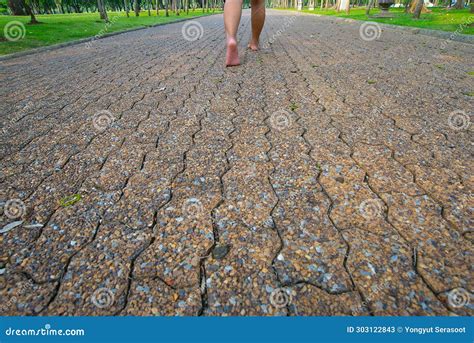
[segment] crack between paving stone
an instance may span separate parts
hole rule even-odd
[[[38,312],[38,314],[43,312],[44,311],[49,308],[49,307],[54,301],[57,297],[59,295],[59,291],[63,281],[64,275],[66,274],[70,264],[73,258],[78,254],[84,250],[89,246],[92,245],[99,231],[99,227],[101,226],[101,220],[99,220],[94,231],[93,236],[90,242],[86,243],[83,247],[72,254],[71,255],[68,259],[59,277],[55,282],[57,282],[57,286],[56,286],[52,296],[46,305],[42,310]],[[47,282],[50,283],[52,282]]]
[[[271,115],[268,110],[268,103],[264,98],[262,109],[266,116],[263,120],[264,125],[266,126],[267,130],[264,135],[269,145],[269,147],[265,153],[267,160],[271,165],[272,169],[267,177],[268,182],[274,194],[276,201],[270,212],[270,215],[272,219],[274,228],[280,242],[279,246],[274,256],[271,261],[271,269],[272,269],[280,288],[285,287],[283,282],[280,278],[277,269],[274,264],[278,256],[284,248],[284,241],[281,232],[278,227],[277,223],[275,219],[275,210],[279,205],[281,201],[277,193],[271,180],[276,171],[276,165],[270,157],[271,151],[275,148],[273,143],[269,136],[271,133],[271,126],[267,123],[270,119]],[[293,312],[290,307],[290,301],[284,307],[286,311],[285,316],[289,317]],[[272,44],[269,48],[275,60],[277,59]],[[288,89],[287,84],[285,79],[284,85],[286,89]],[[264,88],[264,93],[267,94],[266,88]],[[263,66],[262,70],[265,71],[266,67]],[[269,75],[269,72],[268,74],[264,72],[264,74]],[[268,33],[266,34],[268,39]],[[296,312],[297,310],[295,305]]]
[[[395,225],[389,220],[388,216],[388,212],[389,206],[386,202],[376,190],[371,187],[370,183],[365,180],[368,176],[366,169],[356,161],[353,157],[354,152],[352,147],[340,136],[341,141],[350,149],[350,157],[353,161],[359,168],[365,172],[364,181],[368,187],[385,206],[383,213],[384,220],[394,229],[398,236],[404,240],[404,243],[412,252],[414,247],[410,244],[408,240],[403,236]],[[417,268],[414,268],[414,270],[419,277],[426,286],[433,294],[437,298],[438,298],[437,294],[432,287],[427,281],[421,274]],[[415,266],[414,256],[412,254],[410,257],[412,260],[412,266]],[[445,308],[449,310],[442,300],[441,303]]]
[[[231,109],[235,116],[231,117],[230,122],[232,126],[231,130],[227,133],[228,143],[229,147],[224,152],[226,163],[226,165],[223,171],[219,176],[221,198],[215,206],[211,210],[211,217],[213,233],[213,243],[206,253],[205,256],[200,258],[200,273],[199,277],[200,283],[201,303],[201,307],[197,316],[204,316],[209,307],[207,286],[206,279],[207,278],[205,265],[207,260],[219,242],[219,232],[217,224],[216,213],[219,209],[226,201],[224,179],[226,174],[234,167],[229,158],[229,154],[234,148],[235,144],[233,138],[233,133],[237,131],[237,128],[234,121],[237,117],[235,111],[239,104],[239,100],[242,96],[240,92],[243,81],[237,83],[239,88],[237,91],[238,97],[234,98],[236,105]],[[223,80],[226,73],[224,71],[218,79]],[[219,53],[214,61],[214,64],[219,59],[220,54]],[[248,27],[248,20],[246,24],[244,31],[247,31]],[[217,94],[213,91],[214,98]]]
[[[384,218],[387,223],[397,232],[398,236],[403,238],[406,242],[406,239],[402,236],[393,223],[390,222],[388,218],[388,210],[389,206],[381,197],[370,185],[365,179],[364,181],[372,192],[384,203],[386,207],[386,211],[384,211]],[[334,118],[330,117],[330,125],[338,131],[340,140],[350,149],[350,157],[355,163],[358,167],[365,171],[365,175],[367,178],[367,172],[353,157],[354,152],[351,146],[346,142],[342,136],[342,132],[338,128],[334,126],[333,122]],[[441,299],[439,299],[438,294],[421,274],[417,268],[414,268],[414,270],[418,275],[423,282],[427,287],[438,299],[445,308],[449,310]],[[412,174],[415,180],[415,174],[413,173],[401,163],[394,157],[394,150],[382,143],[381,145],[388,148],[392,152],[392,156],[394,160],[402,166]],[[412,265],[415,266],[415,257],[411,255],[412,261]],[[390,117],[384,116],[389,119],[395,121],[395,120]],[[427,192],[424,188],[420,187],[425,193]],[[396,126],[399,129],[406,132],[406,131]],[[408,247],[411,247],[410,244],[407,244]],[[409,137],[413,138],[413,134]],[[349,254],[345,257],[347,258]],[[411,250],[413,251],[413,247]]]
[[[428,145],[423,144],[413,139],[414,135],[421,135],[424,133],[422,132],[413,133],[409,131],[408,131],[402,127],[397,124],[397,120],[385,114],[384,113],[383,108],[384,108],[388,107],[383,104],[380,106],[376,106],[378,111],[382,116],[391,121],[394,127],[401,131],[406,133],[410,136],[410,140],[418,146],[419,146],[426,150],[430,150],[430,146]],[[329,82],[328,86],[333,89],[336,94],[338,94],[337,89],[333,87]],[[444,135],[447,141],[449,141],[446,134],[442,132],[439,132]],[[456,174],[462,183],[462,179],[456,172]],[[433,152],[431,158],[436,159]],[[436,199],[431,196],[429,197],[436,201]],[[380,144],[386,146],[385,142]],[[404,165],[399,162],[399,163],[407,169]],[[384,96],[385,98],[385,94],[381,94]],[[449,104],[445,102],[448,106]],[[438,132],[440,131],[435,130]],[[391,148],[388,149],[392,150]],[[298,47],[297,50],[299,50]]]
[[[62,166],[61,169],[63,169],[73,157],[82,153],[85,153],[94,140],[95,139],[100,136],[104,132],[100,132],[93,136],[85,146],[82,151],[78,151],[69,156],[66,161]],[[41,236],[45,227],[46,227],[51,219],[54,215],[61,207],[57,207],[47,218],[45,225],[41,229],[34,241],[31,242],[26,248],[32,246]],[[122,148],[124,143],[126,139],[123,139],[118,149],[112,151],[105,157],[103,162],[98,170],[100,172],[105,164],[110,155],[114,152],[118,151]],[[124,193],[124,189],[127,187],[129,179],[133,175],[130,175],[126,180],[118,200],[117,199],[117,203],[120,201]],[[41,186],[53,173],[49,175],[45,176],[35,189],[39,189]],[[36,190],[32,190],[30,194],[25,200],[26,202],[33,195]],[[86,176],[81,183],[77,189],[80,189],[88,177]],[[84,126],[88,125],[87,121],[85,124],[78,127],[75,132],[77,132]],[[141,123],[147,119],[146,117],[138,123],[137,128]],[[111,93],[111,90],[103,95],[104,96]],[[142,167],[145,158],[148,153],[143,157]],[[123,117],[121,116],[117,119],[119,120]],[[148,118],[150,113],[148,111]],[[144,98],[145,94],[141,97]],[[171,76],[167,78],[168,80]],[[67,106],[66,104],[63,108]],[[111,107],[109,105],[107,108]],[[64,137],[67,138],[68,136]]]
[[[173,186],[176,180],[179,176],[183,174],[186,169],[186,161],[187,153],[191,150],[195,143],[195,137],[198,132],[202,130],[202,120],[207,116],[207,112],[203,112],[206,114],[200,117],[198,121],[199,125],[199,129],[191,135],[191,143],[189,147],[183,154],[183,160],[182,169],[170,178],[169,196],[167,201],[157,208],[154,214],[154,224],[152,228],[156,228],[157,220],[157,216],[159,211],[164,208],[172,201],[173,197]],[[125,300],[125,305],[118,313],[123,312],[126,308],[131,287],[131,282],[133,278],[133,274],[134,264],[135,260],[144,252],[152,246],[157,237],[152,237],[151,242],[139,252],[135,258],[131,267],[129,278],[129,283]],[[179,118],[176,116],[167,122],[167,130],[161,135],[164,136],[168,132],[171,126],[171,120]],[[170,285],[164,280],[158,276],[153,278],[155,278],[163,282],[166,286],[171,288],[176,289],[175,287]],[[199,280],[201,280],[203,272],[205,276],[205,274],[202,270],[202,262],[200,262],[200,273]],[[183,100],[183,108],[186,101],[187,100],[191,99],[191,91],[188,95],[187,99]],[[155,144],[155,147],[158,148],[159,141],[160,137],[158,137]],[[194,67],[191,71],[198,67],[198,63],[196,63]],[[168,93],[165,93],[165,102],[168,97]],[[199,310],[199,314],[203,311],[203,307]],[[194,87],[195,91],[197,86]]]
[[[322,171],[318,164],[311,155],[311,153],[314,149],[305,136],[307,130],[301,124],[302,117],[298,115],[297,110],[291,112],[296,114],[298,118],[295,122],[299,125],[302,130],[302,132],[300,136],[308,147],[307,154],[309,160],[313,160],[316,164],[318,170],[318,174],[316,178],[317,182],[330,204],[328,207],[326,214],[333,226],[339,233],[339,235],[346,245],[346,252],[344,256],[343,266],[352,284],[352,290],[337,292],[332,291],[309,281],[297,282],[294,284],[305,283],[314,286],[329,294],[347,294],[356,291],[364,303],[366,301],[365,297],[358,288],[347,265],[347,262],[351,247],[348,241],[344,237],[341,231],[334,222],[330,215],[332,209],[335,204],[321,183],[320,178]],[[299,69],[281,43],[281,48],[283,49],[295,68]],[[311,94],[315,95],[314,90],[310,88],[309,83],[306,78],[302,76],[308,90],[310,90]],[[323,112],[325,111],[325,107],[319,102],[319,97],[315,96],[316,100],[322,107]],[[367,309],[372,316],[373,314],[372,309]]]

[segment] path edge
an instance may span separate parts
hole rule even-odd
[[[51,51],[70,46],[72,46],[97,40],[114,36],[121,34],[155,27],[177,23],[201,18],[206,17],[222,14],[223,13],[214,13],[210,14],[188,18],[179,19],[175,21],[164,23],[159,23],[147,26],[142,26],[138,27],[114,32],[106,33],[98,37],[94,36],[71,41],[47,46],[35,48],[15,53],[0,56],[0,62],[25,56],[44,52]]]

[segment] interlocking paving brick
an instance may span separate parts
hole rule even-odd
[[[183,38],[180,23],[145,29],[95,41],[88,50],[82,44],[2,61],[2,103],[0,156],[2,163],[0,258],[0,315],[472,315],[473,257],[472,97],[465,94],[472,91],[472,46],[451,41],[448,49],[440,49],[440,39],[384,28],[379,41],[364,41],[359,35],[359,24],[289,12],[268,10],[260,52],[244,50],[250,31],[250,11],[244,11],[240,32],[242,66],[224,69],[224,32],[221,14],[197,19],[204,27],[203,38],[191,43]],[[461,292],[465,304],[452,303],[452,292]]]

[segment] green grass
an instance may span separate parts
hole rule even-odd
[[[66,42],[94,36],[100,33],[107,33],[125,30],[138,27],[142,27],[175,21],[180,19],[212,14],[212,12],[202,14],[202,10],[195,9],[195,12],[190,11],[188,16],[183,12],[178,16],[170,12],[170,17],[165,17],[163,9],[157,17],[155,12],[152,11],[152,16],[148,16],[148,12],[144,11],[137,18],[132,11],[129,18],[126,17],[125,12],[108,12],[110,24],[106,26],[105,22],[99,19],[99,13],[64,14],[42,15],[38,15],[37,19],[42,23],[37,25],[28,25],[29,17],[23,16],[0,16],[0,31],[2,35],[0,39],[0,55],[9,54],[34,48]],[[18,21],[24,24],[26,29],[24,38],[14,42],[6,40],[4,33],[4,28],[6,24],[13,21]]]
[[[448,10],[443,8],[430,8],[431,13],[422,13],[420,19],[416,19],[412,18],[412,14],[405,14],[403,8],[390,8],[390,12],[394,15],[394,18],[375,18],[371,16],[377,14],[381,11],[377,8],[371,10],[369,18],[365,14],[365,7],[351,8],[349,16],[343,12],[338,12],[333,9],[315,9],[314,11],[304,10],[302,12],[322,15],[342,17],[366,21],[372,21],[403,26],[407,26],[446,31],[453,32],[458,30],[458,33],[465,34],[474,34],[474,14],[469,13],[469,9],[456,10],[452,9]],[[471,23],[470,26],[466,24]]]

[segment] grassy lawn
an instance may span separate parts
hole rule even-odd
[[[178,16],[171,13],[169,17],[164,17],[164,10],[160,11],[160,15],[156,17],[156,12],[152,12],[152,16],[148,16],[148,12],[144,11],[137,18],[132,11],[129,18],[126,17],[125,12],[108,12],[111,23],[107,25],[99,19],[99,13],[64,14],[42,15],[37,15],[37,19],[42,23],[37,25],[28,25],[29,17],[23,16],[0,16],[0,30],[1,34],[0,43],[0,55],[4,55],[29,49],[71,41],[93,36],[100,33],[112,32],[126,30],[131,28],[148,26],[160,23],[166,23],[185,18],[207,15],[200,10],[196,9],[195,12],[190,11],[188,16],[183,12]],[[26,30],[24,38],[17,41],[9,41],[5,39],[4,26],[13,21],[19,21],[25,25]]]
[[[413,19],[411,14],[405,14],[403,8],[390,8],[390,12],[394,15],[394,18],[375,18],[371,16],[380,13],[379,9],[372,9],[368,18],[365,14],[365,7],[361,8],[351,8],[349,16],[342,12],[337,13],[334,9],[322,10],[318,8],[313,11],[303,10],[303,12],[330,16],[335,16],[367,21],[372,21],[403,26],[407,26],[447,31],[453,32],[459,30],[458,32],[464,34],[474,34],[474,14],[469,13],[469,9],[457,10],[453,9],[449,10],[442,8],[430,8],[431,13],[422,13],[420,19]],[[459,26],[463,24],[463,29]]]

